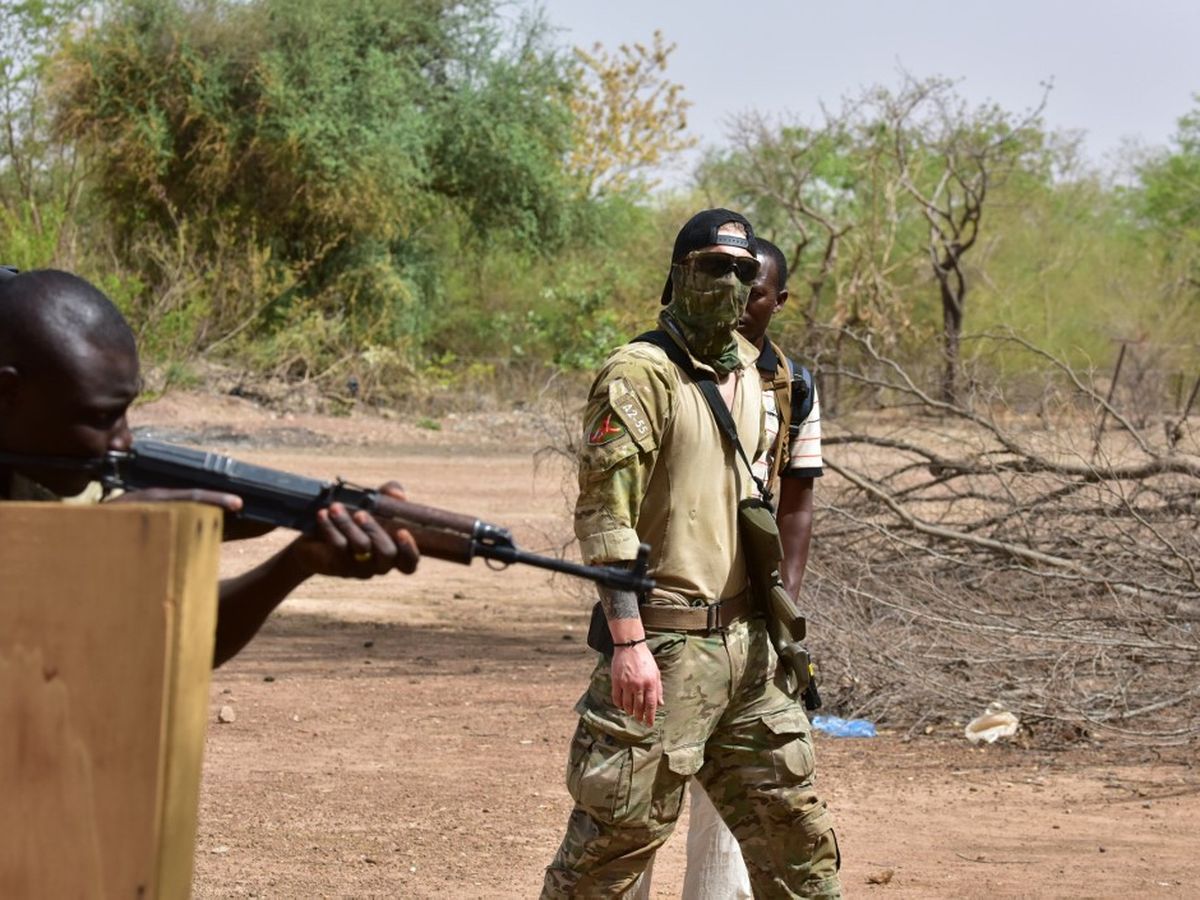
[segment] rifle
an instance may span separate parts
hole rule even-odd
[[[93,473],[107,490],[133,491],[148,488],[203,489],[238,495],[244,502],[238,518],[312,534],[317,528],[316,512],[337,501],[352,511],[364,510],[388,525],[406,528],[413,536],[422,555],[467,565],[476,557],[506,565],[519,563],[579,577],[619,590],[647,592],[655,586],[648,574],[649,545],[640,545],[634,568],[586,565],[531,553],[517,547],[508,528],[454,512],[399,500],[372,489],[358,487],[343,480],[325,481],[243,462],[224,455],[152,440],[137,440],[129,451],[111,451],[99,458],[52,458],[0,453],[0,464],[69,468]]]

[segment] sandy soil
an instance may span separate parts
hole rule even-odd
[[[313,580],[285,604],[245,653],[215,673],[194,882],[198,897],[534,897],[570,808],[562,777],[573,706],[593,661],[582,640],[589,600],[586,589],[529,569],[496,573],[429,560],[411,578],[395,575],[365,583]],[[906,741],[897,733],[866,741],[817,737],[821,782],[836,815],[848,897],[1087,897],[1200,896],[1200,775],[1192,752],[1089,747],[1054,753],[999,745],[976,750],[949,729]],[[569,536],[563,469],[552,461],[534,466],[539,433],[524,412],[443,420],[440,431],[376,418],[272,417],[242,401],[174,395],[136,410],[135,422],[172,439],[204,433],[207,445],[268,465],[371,483],[398,476],[414,498],[508,524],[527,548],[549,550]],[[656,866],[656,896],[679,897],[686,817]],[[235,573],[283,545],[285,534],[225,546],[224,572]],[[237,713],[233,723],[217,724],[217,711],[227,704]]]

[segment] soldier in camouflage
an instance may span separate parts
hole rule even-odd
[[[657,345],[637,341],[614,351],[593,384],[587,408],[576,529],[586,562],[632,562],[640,542],[652,544],[651,571],[659,587],[641,603],[634,594],[601,588],[601,603],[615,649],[599,660],[587,691],[575,707],[581,717],[569,751],[566,783],[575,803],[561,847],[546,873],[542,897],[618,897],[633,887],[657,848],[668,838],[680,813],[688,778],[698,778],[742,847],[756,896],[837,898],[839,857],[830,814],[815,792],[812,735],[802,705],[776,685],[776,658],[763,619],[751,601],[737,526],[737,503],[754,492],[753,482],[723,438],[705,399],[691,377]],[[751,223],[729,210],[707,210],[692,217],[677,236],[659,326],[688,354],[695,371],[716,381],[749,459],[764,450],[762,389],[754,364],[759,351],[735,331],[758,267]]]

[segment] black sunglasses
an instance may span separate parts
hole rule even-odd
[[[720,278],[732,271],[741,283],[751,284],[757,276],[760,269],[760,261],[751,257],[734,256],[721,252],[694,252],[683,261],[696,271],[714,278]]]

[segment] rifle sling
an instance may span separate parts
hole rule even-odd
[[[738,438],[736,425],[715,381],[711,376],[696,369],[687,353],[666,331],[660,329],[646,333],[635,338],[635,342],[650,343],[658,347],[697,384],[709,407],[722,434],[741,459],[763,500],[770,505],[772,501],[772,494],[767,484],[755,476],[750,462]]]

